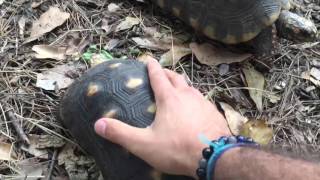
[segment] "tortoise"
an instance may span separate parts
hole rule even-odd
[[[94,130],[94,124],[99,118],[104,117],[115,118],[136,127],[145,128],[153,122],[156,110],[154,96],[150,84],[146,66],[143,62],[132,59],[123,60],[115,59],[97,65],[87,71],[79,78],[74,81],[69,87],[61,100],[59,108],[59,118],[64,126],[68,129],[77,142],[89,155],[93,156],[97,165],[101,171],[104,179],[117,180],[137,180],[184,179],[190,179],[182,176],[170,176],[156,171],[143,161],[121,147],[106,140],[97,135]]]
[[[209,0],[205,1],[197,0],[150,0],[159,6],[163,9],[170,12],[198,31],[211,39],[227,44],[236,44],[248,42],[258,37],[258,42],[253,44],[259,46],[267,51],[270,46],[270,42],[272,39],[272,25],[276,23],[276,29],[279,35],[286,38],[297,42],[314,41],[317,37],[317,28],[311,21],[289,11],[291,7],[290,0]],[[269,43],[269,45],[260,45],[260,43]],[[262,34],[260,39],[258,35]]]

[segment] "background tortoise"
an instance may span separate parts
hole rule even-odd
[[[179,178],[188,179],[190,178],[163,175],[151,169],[148,165],[119,146],[107,141],[99,136],[94,131],[94,124],[100,117],[111,117],[116,118],[136,127],[145,127],[149,125],[153,122],[156,109],[154,101],[153,92],[150,86],[146,65],[136,60],[112,60],[98,65],[90,69],[85,73],[69,87],[62,100],[60,106],[60,118],[64,126],[69,129],[72,135],[83,149],[93,156],[105,179],[116,180],[153,180]]]
[[[236,44],[249,41],[255,38],[259,34],[263,32],[265,33],[258,41],[255,45],[258,43],[269,43],[269,45],[261,45],[261,48],[269,48],[272,34],[270,28],[277,20],[277,28],[278,34],[295,41],[312,41],[316,39],[317,33],[316,26],[310,21],[306,19],[288,11],[290,9],[291,5],[289,0],[205,0],[150,0],[154,3],[166,10],[171,12],[196,30],[210,38],[227,44]],[[269,28],[266,32],[263,31]]]

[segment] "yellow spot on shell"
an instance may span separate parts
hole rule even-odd
[[[278,18],[280,14],[280,8],[279,11],[272,14],[267,18],[264,19],[263,23],[267,26],[271,26]]]
[[[179,17],[181,12],[181,10],[179,8],[175,7],[174,8],[173,6],[172,11],[174,15]]]
[[[291,8],[291,4],[290,0],[280,0],[282,8],[282,9],[286,10],[290,10]]]
[[[248,32],[250,33],[246,33],[242,35],[242,37],[241,42],[245,42],[250,40],[257,36],[257,34],[260,32]]]
[[[129,80],[126,85],[126,87],[127,87],[131,89],[133,89],[143,84],[143,79],[139,78],[133,78],[129,79]]]
[[[114,118],[117,112],[117,110],[113,109],[111,109],[111,110],[105,113],[104,113],[103,117],[108,118]]]
[[[87,92],[87,96],[90,97],[96,94],[99,90],[99,86],[95,84],[89,84]]]
[[[164,4],[164,0],[157,0],[157,4],[162,8],[164,8],[165,2]]]
[[[161,180],[162,178],[162,173],[158,171],[154,170],[153,169],[150,173],[152,180]]]
[[[212,26],[209,26],[205,27],[205,28],[203,32],[205,35],[213,39],[215,39],[215,31],[213,27]]]
[[[156,111],[156,104],[154,103],[150,105],[147,110],[149,113],[155,113]]]
[[[111,64],[109,67],[112,69],[119,67],[121,64],[122,63],[114,63],[116,64]]]
[[[227,35],[227,36],[223,41],[223,42],[227,42],[229,44],[234,44],[238,43],[236,37],[232,35]]]

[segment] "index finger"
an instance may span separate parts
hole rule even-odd
[[[158,62],[154,59],[150,60],[149,60],[147,65],[148,67],[148,72],[152,89],[153,89],[155,96],[155,100],[157,101],[161,101],[165,99],[172,93],[173,87],[169,80],[164,71]]]

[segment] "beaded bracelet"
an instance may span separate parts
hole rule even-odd
[[[250,138],[247,138],[243,136],[233,136],[227,137],[223,136],[217,140],[206,142],[210,146],[203,149],[202,154],[203,158],[199,161],[199,167],[196,172],[196,173],[199,178],[199,180],[213,180],[215,166],[217,161],[222,154],[229,149],[237,147],[249,146],[252,147],[259,147],[259,145]]]

